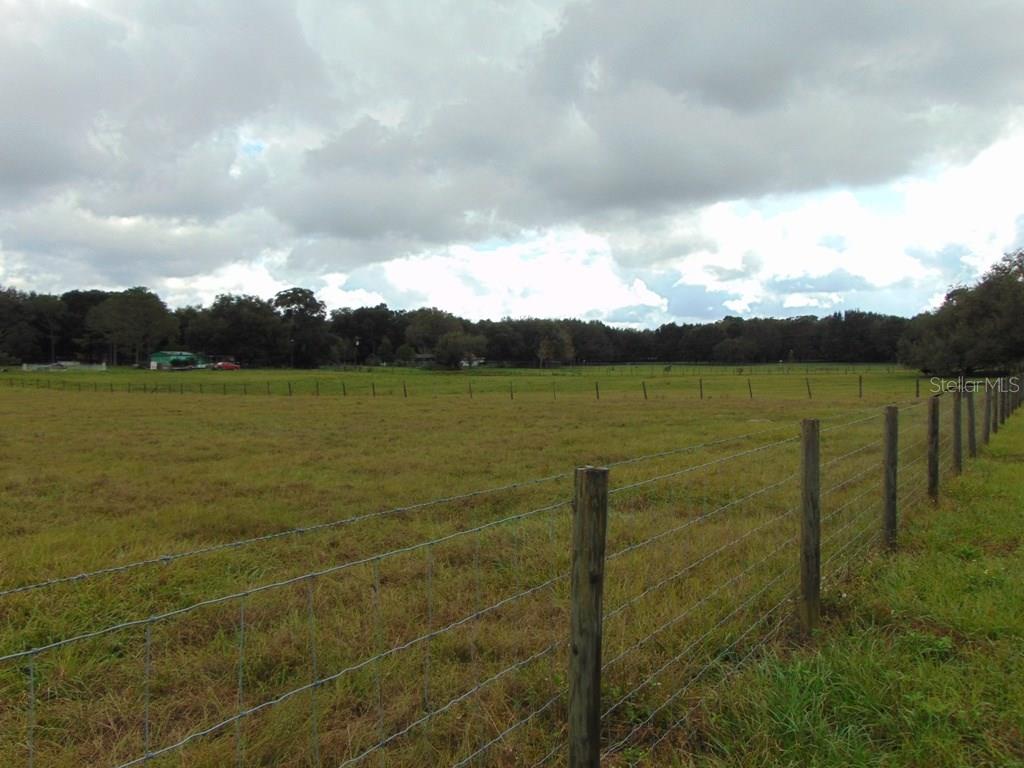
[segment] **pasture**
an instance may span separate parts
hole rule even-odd
[[[925,413],[911,372],[868,366],[726,368],[662,366],[441,373],[408,370],[187,372],[11,373],[0,380],[4,464],[0,476],[0,656],[0,763],[13,766],[434,765],[564,764],[570,505],[573,467],[591,464],[612,467],[604,618],[607,765],[658,760],[674,738],[652,743],[684,720],[693,702],[774,634],[787,632],[798,554],[796,547],[800,418],[822,419],[822,556],[827,587],[869,547],[877,532],[883,404],[901,403],[901,498],[908,510],[923,496]],[[943,467],[949,464],[949,418],[943,420]]]

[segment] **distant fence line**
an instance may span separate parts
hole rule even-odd
[[[486,489],[3,590],[0,598],[9,599],[162,563],[524,487],[574,478],[573,496],[219,597],[49,640],[0,656],[0,668],[24,683],[11,703],[23,718],[16,750],[25,766],[41,765],[75,744],[73,735],[55,733],[46,711],[66,704],[55,665],[114,635],[119,654],[135,664],[133,720],[126,735],[100,764],[127,768],[205,744],[215,760],[245,766],[259,745],[249,723],[270,711],[301,720],[308,732],[294,749],[316,764],[350,766],[391,750],[390,760],[422,765],[419,749],[442,750],[448,765],[466,766],[501,748],[520,731],[530,735],[515,746],[534,762],[592,768],[626,750],[653,750],[683,727],[701,702],[700,687],[723,683],[788,626],[792,615],[799,635],[810,640],[820,621],[822,594],[876,541],[897,552],[900,512],[924,500],[938,501],[943,478],[960,474],[971,459],[1021,404],[1021,393],[1010,388],[939,395],[901,407],[895,404],[825,428],[818,419],[804,419],[799,434],[772,438],[612,487],[612,473],[644,463],[766,437],[773,428]],[[175,666],[157,668],[163,655],[178,659],[180,626],[189,617],[199,625],[219,627],[232,696],[207,703],[204,720],[185,724],[173,703]],[[260,664],[269,636],[289,626],[282,639],[306,637],[290,653],[301,681]],[[505,639],[527,623],[533,629],[520,648]],[[775,476],[750,488],[741,485],[756,468]],[[338,741],[338,716],[354,726],[344,745]],[[489,713],[478,720],[463,708],[471,701]],[[485,594],[484,581],[506,577]],[[301,716],[286,708],[304,701]],[[405,622],[405,635],[388,623]]]
[[[225,380],[217,381],[163,383],[151,380],[138,382],[88,382],[20,377],[7,379],[7,388],[50,390],[69,392],[190,395],[292,396],[296,395],[334,397],[397,397],[408,399],[419,393],[404,380],[389,381],[387,390],[380,388],[375,380],[359,382],[358,386],[339,377],[327,379],[245,381],[237,382],[226,380],[232,373],[224,373]],[[556,400],[560,394],[574,396],[587,395],[587,391],[571,387],[559,388],[557,379],[552,379],[550,388],[546,390],[536,387],[516,387],[514,380],[500,386],[490,377],[473,378],[469,377],[463,391],[427,392],[427,396],[460,396],[472,399],[477,396],[506,397],[513,402],[517,395],[542,396]],[[720,397],[755,400],[760,394],[754,384],[755,375],[747,375],[742,393],[726,388],[713,389],[719,378],[697,376],[688,387],[674,386],[671,393],[702,400]],[[632,389],[636,397],[645,401],[650,399],[649,385],[658,384],[657,394],[663,394],[673,383],[665,384],[664,379],[656,380],[641,379]],[[865,394],[864,374],[857,374],[856,380],[849,384],[848,396],[863,399]],[[815,399],[814,377],[809,374],[799,383],[808,400]],[[922,377],[917,377],[907,382],[908,395],[912,387],[915,399],[922,396]],[[595,400],[601,400],[601,381],[594,380],[592,393]],[[829,382],[831,395],[835,392],[834,382]],[[926,378],[925,395],[932,382]],[[622,395],[623,389],[617,388],[614,393]],[[675,377],[674,381],[684,381],[683,377]],[[778,391],[772,391],[771,396],[778,397]]]

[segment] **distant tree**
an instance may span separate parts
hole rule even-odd
[[[70,290],[59,296],[66,309],[62,316],[62,326],[57,354],[69,359],[80,357],[90,360],[101,359],[104,353],[105,346],[102,342],[98,343],[96,336],[89,331],[86,320],[89,310],[98,305],[115,293],[108,291],[92,289],[88,290]]]
[[[408,344],[402,344],[395,350],[395,361],[406,366],[414,361],[416,352],[412,346]]]
[[[310,289],[295,287],[280,292],[275,296],[273,304],[281,313],[288,331],[289,353],[290,366],[303,368],[314,367],[329,359],[332,342],[327,326],[325,306]]]
[[[462,362],[472,356],[482,356],[486,350],[487,341],[483,336],[468,334],[461,331],[447,332],[440,338],[435,346],[434,355],[438,365],[454,369],[459,368]]]
[[[110,347],[112,364],[118,364],[118,348],[127,348],[137,364],[161,343],[178,338],[178,324],[176,319],[159,297],[144,287],[136,287],[112,295],[88,311],[86,319],[87,327],[106,340]]]
[[[288,341],[290,329],[272,302],[250,295],[221,294],[217,296],[210,308],[197,318],[194,339],[208,353],[231,356],[247,367],[261,367],[287,364],[291,360]]]
[[[50,362],[55,362],[57,358],[57,345],[61,330],[61,324],[66,311],[66,307],[59,297],[43,294],[31,294],[28,300],[28,309],[35,325],[46,339],[48,343],[48,357]]]
[[[383,360],[387,357],[380,348],[386,338],[394,346],[395,340],[404,340],[407,321],[404,311],[392,311],[384,303],[371,307],[345,308],[332,311],[329,324],[331,333],[340,338],[347,338],[353,341],[358,338],[360,342],[358,349],[360,355],[364,358],[369,355],[379,355]]]
[[[544,329],[537,350],[537,358],[541,367],[554,362],[571,362],[575,356],[575,352],[571,335],[566,327],[555,323],[550,323],[548,327]]]
[[[377,355],[383,363],[391,363],[394,359],[394,349],[391,341],[389,337],[385,336],[377,346]]]
[[[1012,366],[1024,360],[1024,249],[1007,255],[987,272],[978,283],[970,287],[958,286],[947,292],[943,303],[937,310],[917,316],[909,323],[899,343],[900,361],[928,372],[953,375]]]
[[[43,354],[38,330],[31,321],[31,314],[29,310],[29,296],[13,288],[2,288],[0,292],[0,360],[6,364],[40,359]]]
[[[408,313],[409,322],[405,330],[405,340],[420,352],[425,353],[435,352],[435,348],[442,337],[446,334],[464,332],[464,327],[462,321],[450,313],[434,308],[423,308]]]

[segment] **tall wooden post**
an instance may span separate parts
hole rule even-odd
[[[993,433],[998,433],[1003,421],[1001,412],[1003,407],[1001,392],[1002,380],[997,378],[995,385],[995,389],[993,393],[993,420],[992,429]]]
[[[750,378],[748,376],[748,387],[749,399],[753,399],[752,387]]]
[[[993,407],[991,390],[987,387],[987,381],[985,392],[982,431],[982,443],[988,446],[992,425],[992,409]]]
[[[806,391],[807,391],[808,399],[812,399],[812,393],[811,386],[809,381],[809,377],[805,377]]]
[[[802,457],[801,466],[802,488],[802,505],[800,547],[800,595],[798,605],[798,616],[801,633],[806,639],[818,628],[820,620],[820,422],[815,419],[804,419],[802,423]]]
[[[576,469],[575,482],[571,579],[571,607],[569,726],[569,768],[600,768],[601,668],[603,591],[608,495],[608,472],[606,468],[584,467]]]
[[[863,376],[859,374],[858,378],[858,382],[859,398],[863,398]]]
[[[973,389],[969,389],[965,392],[967,415],[967,430],[968,456],[972,459],[977,458],[977,441],[976,414],[974,393]]]
[[[702,401],[704,398],[703,380],[701,376],[699,379],[699,397]]]
[[[884,425],[883,490],[883,541],[890,550],[895,550],[897,541],[898,483],[898,406],[890,405],[885,408]]]
[[[955,475],[962,475],[963,467],[963,446],[962,413],[962,394],[959,388],[954,392],[953,399],[953,413],[952,436],[953,444],[952,448],[953,460],[953,470]]]
[[[927,456],[928,468],[928,493],[933,501],[937,501],[939,493],[939,402],[940,396],[936,395],[929,400],[928,424],[928,452]]]

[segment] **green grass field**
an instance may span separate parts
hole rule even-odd
[[[706,701],[688,733],[678,734],[672,759],[663,764],[722,766],[996,766],[1024,766],[1024,553],[1020,547],[1024,537],[1024,429],[1012,422],[995,438],[988,455],[948,489],[948,495],[937,508],[920,507],[907,519],[898,556],[874,557],[857,570],[841,593],[830,596],[824,628],[813,649],[778,646]]]
[[[472,764],[533,765],[564,741],[569,509],[573,466],[612,464],[605,640],[608,745],[625,740],[607,764],[648,760],[649,733],[688,712],[694,693],[672,697],[700,672],[699,690],[763,635],[788,632],[786,606],[753,623],[788,597],[794,585],[799,418],[816,417],[823,422],[823,559],[834,584],[871,541],[878,504],[881,405],[900,401],[905,493],[908,510],[922,497],[924,416],[912,373],[872,367],[780,371],[660,367],[430,373],[421,371],[13,373],[0,381],[4,464],[0,472],[0,592],[98,569],[155,560],[126,570],[0,596],[0,655],[67,641],[67,645],[0,663],[0,764],[121,766],[154,751],[146,765],[455,765],[501,735]],[[182,557],[196,549],[317,525],[319,529]],[[489,488],[501,490],[420,506],[416,504]],[[238,711],[281,699],[235,722]],[[948,416],[944,421],[944,463],[949,463]],[[212,733],[162,752],[208,727]]]

